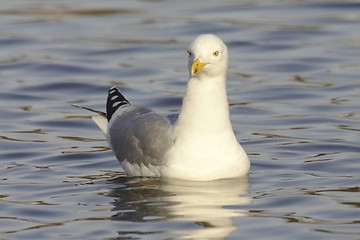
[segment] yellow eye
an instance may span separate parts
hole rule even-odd
[[[217,57],[219,55],[219,51],[215,51],[214,53],[213,51],[213,56]]]

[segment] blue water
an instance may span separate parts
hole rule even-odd
[[[360,3],[356,1],[212,1],[200,2],[166,1],[52,1],[20,0],[1,3],[0,12],[0,239],[360,239],[360,228]],[[108,87],[118,85],[130,102],[152,108],[165,115],[179,112],[187,78],[187,44],[200,33],[213,33],[219,35],[228,45],[230,52],[228,92],[232,122],[237,137],[249,155],[252,165],[250,178],[199,183],[174,180],[130,178],[126,177],[100,131],[90,119],[91,114],[69,106],[78,104],[104,110]]]

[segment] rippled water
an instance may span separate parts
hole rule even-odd
[[[181,1],[51,1],[19,0],[3,2],[0,7],[0,139],[0,239],[7,239],[239,239],[360,239],[360,162],[360,3],[356,1],[205,1],[186,3]],[[187,77],[185,47],[197,34],[213,32],[227,41],[230,51],[228,90],[233,124],[237,137],[249,154],[252,165],[251,173],[248,179],[227,180],[199,183],[153,179],[127,178],[88,113],[69,106],[75,103],[104,110],[107,91],[110,85],[119,85],[129,100],[166,114],[179,112]]]

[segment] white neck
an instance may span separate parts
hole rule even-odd
[[[229,109],[226,90],[226,84],[224,76],[219,77],[202,79],[195,77],[190,79],[187,85],[187,92],[183,100],[183,105],[175,129],[175,138],[199,136],[202,135],[205,137],[211,135],[215,135],[233,132],[229,116]]]

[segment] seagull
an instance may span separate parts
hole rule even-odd
[[[194,181],[210,181],[218,179],[242,177],[248,175],[250,167],[248,156],[236,138],[230,121],[229,108],[226,89],[226,84],[228,61],[228,49],[224,42],[218,37],[212,34],[202,34],[195,38],[187,48],[189,77],[186,93],[183,99],[181,110],[175,122],[170,118],[159,114],[148,108],[131,104],[121,93],[117,87],[110,87],[107,99],[106,113],[85,107],[82,108],[98,113],[92,119],[104,133],[107,141],[124,170],[128,176],[158,177],[173,178]]]

